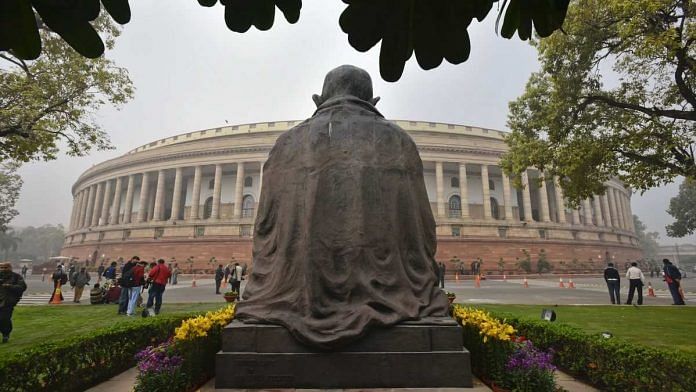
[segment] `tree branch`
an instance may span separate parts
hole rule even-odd
[[[587,95],[589,96],[580,97],[584,100],[579,104],[583,107],[595,102],[601,102],[606,104],[611,107],[636,111],[652,116],[662,117],[666,117],[683,120],[696,121],[696,111],[689,111],[665,109],[654,107],[650,108],[639,105],[616,101],[612,98],[601,95]]]

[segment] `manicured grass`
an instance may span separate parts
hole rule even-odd
[[[614,337],[635,343],[671,350],[677,349],[687,352],[696,353],[696,308],[688,306],[642,306],[638,307],[630,306],[558,306],[528,305],[491,305],[479,305],[488,311],[509,313],[521,318],[540,319],[541,309],[546,308],[553,309],[557,316],[556,323],[563,323],[580,328],[588,333],[610,332]]]
[[[143,317],[129,317],[117,315],[117,305],[49,306],[19,306],[15,308],[13,316],[13,330],[9,344],[0,344],[0,356],[19,351],[38,344],[53,342],[72,337],[104,327],[111,326],[117,323],[135,323],[143,321]],[[160,315],[175,314],[181,314],[219,309],[225,304],[219,303],[175,303],[171,304],[163,303]]]

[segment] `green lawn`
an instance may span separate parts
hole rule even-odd
[[[13,316],[13,330],[9,344],[0,344],[0,357],[9,353],[16,352],[37,344],[57,341],[118,323],[136,323],[142,321],[142,317],[129,317],[117,315],[117,305],[63,306],[47,306],[22,306],[16,307]],[[167,314],[186,313],[212,310],[221,308],[224,304],[218,303],[180,303],[168,304],[162,304],[161,315]]]
[[[557,316],[556,323],[563,323],[580,328],[589,333],[595,333],[607,331],[612,333],[615,338],[624,339],[633,343],[638,343],[670,350],[679,349],[687,352],[696,353],[696,308],[688,306],[643,306],[639,307],[629,306],[558,306],[554,307],[538,305],[481,305],[477,307],[496,312],[504,312],[513,314],[519,317],[534,319],[540,319],[541,309],[546,308],[553,309]]]

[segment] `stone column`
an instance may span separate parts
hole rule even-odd
[[[522,191],[523,195],[524,221],[529,222],[533,221],[531,203],[530,189],[528,173],[526,169],[521,175],[522,184],[524,188]]]
[[[513,220],[513,214],[511,196],[510,180],[508,176],[504,173],[502,173],[503,189],[505,208],[505,218],[508,222]]]
[[[618,203],[620,207],[621,217],[623,218],[622,227],[623,229],[628,230],[629,222],[624,193],[622,191],[618,191],[617,194],[618,199]]]
[[[631,201],[631,194],[629,191],[629,193],[626,197],[626,206],[628,214],[630,218],[629,223],[629,229],[631,232],[635,232],[635,223],[633,217],[631,205],[630,199]]]
[[[74,230],[79,227],[80,212],[81,208],[82,198],[83,193],[81,191],[76,193],[74,204],[73,213],[71,219],[71,223],[70,227],[71,231]]]
[[[111,206],[111,180],[106,180],[105,187],[101,212],[100,225],[108,225],[109,221],[109,210]]]
[[[585,225],[591,226],[594,225],[592,217],[592,208],[591,203],[589,198],[583,200],[584,209],[584,213]]]
[[[613,227],[619,227],[617,211],[616,206],[616,200],[614,194],[613,188],[609,187],[607,187],[607,192],[606,192],[608,200],[609,205],[609,209],[611,217],[611,223]]]
[[[613,226],[612,225],[611,220],[611,215],[609,209],[609,204],[608,199],[606,191],[605,194],[600,196],[602,206],[603,210],[603,216],[604,226],[609,227]]]
[[[577,209],[573,209],[572,212],[573,225],[577,225],[581,224],[580,219],[579,210]]]
[[[165,177],[166,175],[165,170],[159,170],[158,175],[154,203],[154,207],[153,220],[160,221],[164,219],[165,190]]]
[[[220,210],[221,192],[222,170],[222,164],[216,164],[215,167],[214,185],[213,196],[212,208],[211,213],[211,219],[220,219]]]
[[[565,205],[563,191],[560,184],[560,178],[556,176],[554,178],[555,192],[556,202],[558,213],[558,223],[564,224],[567,223],[565,209]]]
[[[103,187],[104,184],[101,182],[97,184],[95,195],[91,222],[91,226],[97,226],[99,222],[100,214],[102,205]]]
[[[86,208],[86,215],[84,223],[84,227],[89,227],[91,226],[92,218],[94,210],[94,202],[96,191],[96,185],[92,185],[91,187],[90,185],[88,200]]]
[[[548,195],[546,183],[546,179],[544,178],[540,185],[540,196],[541,218],[542,222],[551,222],[549,210]],[[540,172],[540,174],[543,178],[544,174]]]
[[[624,216],[623,214],[618,190],[612,188],[612,192],[614,201],[614,206],[617,218],[617,227],[623,229],[624,227]]]
[[[488,165],[482,163],[481,168],[482,194],[483,206],[484,213],[482,218],[485,220],[492,220],[491,206],[490,199],[489,174],[488,169]]]
[[[148,188],[147,206],[146,217],[145,221],[153,221],[154,219],[155,194],[157,192],[150,192]]]
[[[114,225],[119,224],[119,216],[121,199],[122,187],[122,177],[118,177],[115,184],[114,197],[113,202],[111,208],[111,215],[109,224]]]
[[[192,196],[190,214],[188,220],[195,220],[199,219],[200,194],[202,171],[202,166],[196,166],[194,170],[194,178],[192,190]]]
[[[466,168],[466,163],[459,163],[459,181],[460,189],[461,211],[461,215],[463,219],[469,219],[470,217],[468,195],[468,182]]]
[[[123,220],[122,221],[123,224],[129,224],[131,221],[132,210],[133,204],[133,200],[135,184],[134,185],[135,179],[135,175],[130,174],[128,178],[127,188],[125,200]]]
[[[438,217],[445,217],[444,191],[443,170],[443,162],[438,161],[435,162],[436,168],[436,192],[437,214]]]
[[[599,195],[594,195],[593,198],[593,203],[595,211],[594,210],[595,214],[596,225],[599,226],[604,226],[600,202]]]
[[[238,162],[237,165],[235,187],[234,210],[234,215],[235,220],[241,218],[242,209],[243,191],[243,185],[245,173],[244,162]]]
[[[175,173],[175,177],[173,193],[171,214],[169,219],[172,221],[178,220],[179,219],[181,203],[182,179],[183,179],[183,170],[181,167],[177,167]]]
[[[137,216],[137,222],[140,223],[147,221],[146,220],[148,208],[149,177],[149,173],[146,172],[142,174],[141,186],[139,198],[139,208]]]
[[[259,183],[258,198],[257,203],[261,202],[260,201],[260,197],[263,183],[263,178],[264,166],[265,162],[261,161],[263,162],[260,162]],[[255,210],[258,211],[258,208]]]
[[[90,188],[86,188],[88,189],[83,189],[82,194],[83,192],[83,197],[80,214],[79,222],[78,223],[80,228],[85,227],[86,223],[87,213],[87,207],[89,199],[89,193],[91,192]]]

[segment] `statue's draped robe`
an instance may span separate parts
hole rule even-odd
[[[325,349],[336,348],[365,334],[370,326],[386,326],[427,316],[447,315],[448,304],[444,293],[438,289],[434,256],[436,248],[435,224],[423,179],[423,168],[415,143],[400,127],[384,119],[371,104],[350,96],[344,96],[329,101],[320,106],[313,117],[281,135],[273,148],[265,165],[253,246],[254,264],[243,297],[237,308],[237,318],[249,322],[260,322],[284,325],[301,343]]]

